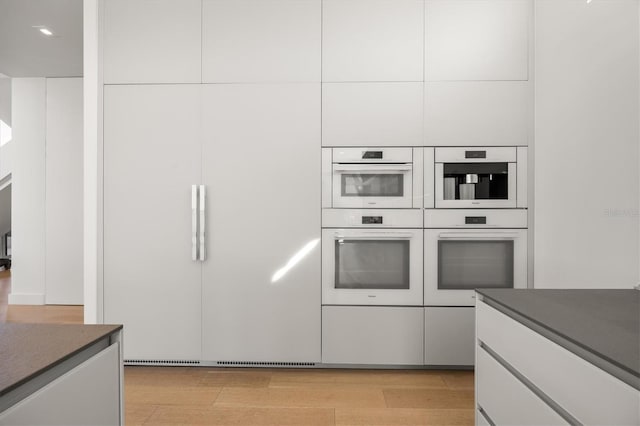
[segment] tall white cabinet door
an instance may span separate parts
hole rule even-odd
[[[320,362],[320,211],[321,172],[320,167],[320,84],[299,84],[209,85],[204,87],[203,110],[203,179],[208,192],[207,217],[207,258],[203,264],[203,330],[203,359],[210,361],[289,362]]]
[[[323,57],[322,70],[322,81],[338,82],[345,81],[423,81],[424,5],[423,0],[324,0],[322,17],[323,35],[322,53]]]
[[[83,256],[83,127],[83,78],[48,78],[46,84],[46,192],[45,207],[46,215],[45,240],[46,300],[46,304],[74,304],[81,305],[83,301],[83,272],[81,260]]]
[[[103,68],[105,84],[143,83],[199,83],[201,79],[201,0],[104,0],[104,51]]]
[[[320,82],[321,46],[321,0],[203,0],[203,83],[232,82]]]
[[[457,80],[528,80],[529,37],[532,8],[531,0],[427,0],[425,10],[425,76],[427,81]]]
[[[151,360],[199,360],[201,355],[201,265],[192,260],[192,242],[191,187],[201,181],[200,160],[201,110],[199,85],[105,86],[104,101],[104,323],[124,323],[124,359]]]

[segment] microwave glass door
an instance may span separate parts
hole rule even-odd
[[[471,290],[479,288],[514,288],[514,240],[508,240],[439,240],[438,245],[438,290]]]
[[[344,289],[384,289],[401,290],[410,288],[410,240],[337,239],[335,243],[335,288]]]
[[[496,163],[444,163],[443,172],[443,200],[508,200],[509,196],[509,170],[508,163],[504,162]]]
[[[404,173],[393,174],[355,173],[345,173],[341,175],[341,197],[400,197],[404,196]]]

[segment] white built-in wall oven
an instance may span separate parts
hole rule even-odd
[[[421,208],[422,204],[423,160],[421,148],[399,147],[374,147],[372,148],[323,148],[322,158],[323,181],[323,208]]]
[[[424,252],[424,304],[428,306],[474,306],[475,289],[494,288],[527,288],[527,211],[523,209],[436,209],[425,211]]]
[[[423,236],[421,210],[363,209],[328,209],[323,211],[322,250],[322,305],[375,305],[398,306],[421,306],[423,302]]]
[[[526,183],[527,165],[527,147],[474,147],[470,148],[454,147],[436,147],[435,152],[434,179],[435,183],[435,208],[525,208],[527,201]]]

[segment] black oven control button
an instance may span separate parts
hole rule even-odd
[[[465,224],[477,225],[480,224],[486,224],[486,216],[465,216]]]
[[[381,216],[362,216],[362,224],[366,225],[371,224],[376,224],[380,225],[383,224],[383,217]]]
[[[486,151],[465,151],[465,158],[468,159],[486,159]]]

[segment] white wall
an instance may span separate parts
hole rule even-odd
[[[12,181],[12,291],[9,297],[9,304],[43,304],[45,300],[45,143],[46,135],[45,114],[46,80],[42,78],[12,78],[12,114],[14,154]]]
[[[4,77],[0,77],[0,121],[3,121],[6,125],[11,126],[11,79]],[[5,186],[10,178],[9,174],[11,173],[11,142],[4,145],[0,145],[0,190]],[[0,127],[0,142],[6,138]],[[6,207],[6,204],[0,207]],[[10,204],[8,206],[10,209]]]
[[[13,82],[12,111],[13,130],[12,219],[12,291],[9,297],[9,304],[82,304],[82,131],[82,78],[15,78]]]
[[[81,78],[48,78],[46,88],[46,200],[45,204],[46,220],[46,304],[83,304],[82,266],[83,252],[82,246],[83,242],[82,222],[83,218],[83,169],[82,165],[83,159],[83,104],[82,97],[83,91]]]
[[[639,169],[640,121],[639,98],[640,72],[639,4],[637,0],[595,0],[589,4],[581,0],[536,0],[536,58],[535,223],[535,288],[632,288],[639,280]]]

